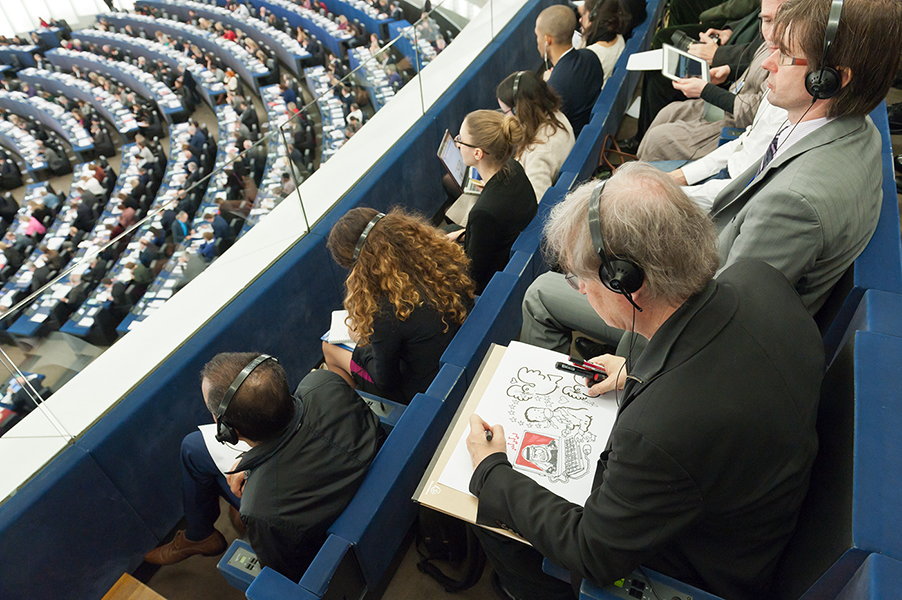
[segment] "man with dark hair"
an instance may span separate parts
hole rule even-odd
[[[834,287],[867,245],[876,228],[883,199],[880,134],[868,116],[886,96],[902,61],[902,4],[896,0],[845,0],[836,36],[823,64],[824,41],[831,0],[787,0],[777,13],[772,37],[776,46],[763,64],[768,74],[768,102],[788,112],[787,124],[774,136],[765,155],[732,180],[715,198],[711,213],[719,232],[721,270],[743,259],[760,259],[781,271],[796,288],[810,314],[816,315]],[[559,274],[545,274],[530,286],[523,301],[523,341],[550,348],[565,348],[573,329],[603,341],[616,341],[621,335],[608,329],[582,297],[570,290]],[[806,88],[806,79],[819,78],[822,65],[836,71],[837,88],[833,97],[815,98]]]
[[[475,470],[469,488],[479,499],[477,522],[519,533],[532,547],[480,528],[476,530],[498,574],[497,585],[519,600],[573,599],[571,587],[542,573],[541,556],[600,586],[610,584],[643,565],[722,597],[738,600],[768,598],[779,558],[794,529],[818,446],[815,422],[824,362],[823,346],[818,330],[793,288],[777,270],[759,261],[742,261],[714,276],[718,263],[717,237],[711,219],[665,174],[643,163],[628,163],[600,189],[593,182],[576,189],[554,209],[544,230],[549,250],[599,317],[613,327],[633,330],[650,340],[642,356],[630,368],[630,377],[620,397],[616,420],[599,462],[592,490],[583,507],[569,502],[514,469],[508,461],[505,431],[473,414],[467,444]],[[624,286],[613,285],[611,267],[603,264],[598,245],[610,261],[617,259]],[[622,376],[609,360],[599,360],[615,380]]]
[[[554,5],[542,11],[537,18],[535,28],[538,52],[543,56],[548,84],[562,99],[561,109],[571,124],[574,134],[578,136],[581,129],[591,120],[591,111],[599,94],[604,81],[604,74],[599,61],[594,53],[586,49],[573,49],[571,40],[577,24],[576,17],[572,9],[565,5]]]
[[[201,371],[203,400],[217,422],[219,430],[232,429],[235,437],[251,446],[226,475],[216,465],[200,431],[187,435],[182,444],[183,497],[188,529],[177,533],[174,540],[149,552],[144,559],[151,564],[173,564],[194,555],[217,555],[226,549],[226,540],[213,525],[219,514],[219,496],[223,496],[234,507],[238,507],[250,541],[261,563],[297,582],[327,537],[325,532],[353,498],[384,438],[376,416],[345,381],[327,370],[317,370],[306,376],[292,396],[285,371],[274,358],[264,358],[240,384],[223,412],[222,405],[226,393],[246,367],[262,356],[257,353],[222,353],[215,356]]]

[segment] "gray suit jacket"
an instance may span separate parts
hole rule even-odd
[[[716,197],[711,213],[720,233],[721,271],[739,259],[760,259],[780,270],[794,286],[812,316],[822,306],[833,287],[868,243],[875,230],[879,218],[882,199],[881,137],[869,117],[842,117],[826,124],[802,139],[774,160],[756,177],[757,163],[736,179]]]

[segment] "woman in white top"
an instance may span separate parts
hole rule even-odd
[[[625,46],[625,41],[621,33],[623,28],[629,21],[628,15],[624,12],[620,0],[588,0],[578,8],[584,47],[595,53],[601,64],[606,82],[613,72],[615,65]]]
[[[556,180],[560,169],[577,140],[567,117],[560,111],[561,99],[542,78],[530,71],[518,71],[503,80],[495,90],[499,106],[504,113],[514,115],[520,122],[525,134],[525,142],[518,147],[515,158],[523,167],[534,189],[537,201],[540,201],[545,192]]]

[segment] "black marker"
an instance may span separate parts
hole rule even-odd
[[[486,440],[487,442],[491,442],[493,438],[493,432],[490,430],[485,430],[485,434]]]
[[[591,382],[590,386],[605,380],[608,375],[604,372],[578,366],[562,362],[556,362],[555,368],[562,371],[584,377]]]

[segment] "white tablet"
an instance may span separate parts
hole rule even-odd
[[[663,62],[661,71],[663,75],[673,80],[696,77],[702,79],[706,82],[710,82],[709,66],[705,60],[690,54],[668,44],[663,44]]]

